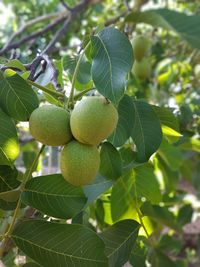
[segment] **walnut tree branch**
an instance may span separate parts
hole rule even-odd
[[[88,6],[91,1],[92,0],[84,0],[79,4],[69,11],[62,16],[64,17],[59,18],[41,30],[21,39],[21,40],[6,47],[6,49],[0,51],[0,55],[14,48],[20,47],[22,45],[26,42],[28,42],[31,40],[35,39],[53,28],[57,25],[63,22],[64,22],[61,28],[57,30],[53,38],[50,42],[44,49],[30,64],[26,64],[24,65],[27,70],[30,70],[29,80],[33,81],[37,78],[43,73],[41,70],[36,74],[37,70],[45,56],[51,53],[55,47],[55,44],[69,31],[70,27],[70,26],[79,14],[83,12],[86,7]],[[55,72],[53,76],[55,80]]]
[[[67,10],[72,11],[72,7],[71,9],[68,4],[63,0],[60,0],[61,3]]]
[[[44,59],[43,55],[51,53],[55,46],[55,45],[63,36],[65,34],[69,31],[71,23],[74,21],[78,14],[80,14],[87,6],[90,2],[90,0],[87,0],[83,1],[72,10],[68,13],[68,16],[62,27],[57,31],[53,38],[43,51],[41,53],[38,57],[36,57],[30,65],[30,68],[31,72],[29,78],[31,80],[33,80],[38,67],[39,66],[42,59]]]
[[[34,34],[30,34],[30,35],[23,38],[19,41],[6,46],[6,47],[1,50],[0,51],[0,55],[1,55],[6,52],[12,49],[17,48],[26,43],[32,40],[33,39],[35,39],[40,36],[46,33],[51,30],[56,26],[65,20],[67,16],[67,14],[63,15],[65,16],[60,17],[45,27],[43,29],[33,33]]]
[[[51,77],[52,84],[53,84],[56,90],[61,92],[62,90],[61,86],[58,82],[57,77],[58,79],[58,74],[59,74],[55,67],[53,62],[47,54],[44,54],[43,57],[46,63],[50,69],[51,71],[52,76]]]
[[[47,65],[47,62],[44,60],[42,60],[41,63],[41,70],[34,76],[33,81],[34,81],[38,80],[36,79],[40,77],[39,76],[43,74],[44,73],[45,73]]]
[[[45,15],[40,16],[31,20],[30,20],[20,27],[18,31],[12,34],[10,38],[7,43],[6,43],[2,49],[3,50],[4,50],[11,45],[14,39],[18,36],[22,34],[27,28],[32,26],[40,22],[41,22],[55,18],[63,17],[66,13],[66,11],[64,12],[60,12],[52,13]]]

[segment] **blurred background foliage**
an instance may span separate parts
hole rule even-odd
[[[149,81],[138,81],[131,72],[127,86],[127,93],[154,105],[158,105],[164,108],[169,107],[177,119],[177,127],[172,127],[177,134],[167,134],[169,129],[165,128],[165,140],[158,152],[152,158],[154,170],[162,190],[163,199],[160,205],[152,205],[150,209],[146,203],[142,207],[142,211],[146,216],[146,224],[149,234],[153,233],[152,239],[157,239],[156,249],[149,257],[152,261],[152,266],[170,266],[174,263],[159,251],[167,252],[170,257],[176,260],[178,266],[200,266],[199,252],[200,248],[200,223],[198,218],[200,214],[200,141],[199,137],[200,131],[200,44],[193,47],[173,31],[133,20],[127,19],[127,10],[137,12],[147,11],[151,9],[167,8],[194,16],[200,14],[200,0],[161,0],[122,1],[112,0],[102,1],[94,0],[90,7],[71,25],[68,34],[61,39],[56,45],[50,56],[60,73],[59,79],[62,89],[67,90],[80,50],[92,32],[97,31],[106,25],[114,25],[126,34],[132,42],[136,35],[144,34],[151,42],[152,47],[148,57],[152,72]],[[18,42],[23,38],[41,30],[67,12],[63,2],[58,0],[2,0],[0,4],[0,48],[3,48],[13,35],[21,28],[23,29],[18,35],[14,37],[13,42]],[[121,188],[122,179],[119,179],[112,189],[101,195],[90,207],[90,215],[85,214],[83,218],[88,225],[93,219],[101,229],[121,218],[136,218],[135,211],[129,209],[130,198]],[[31,62],[39,52],[43,50],[51,40],[60,26],[58,23],[52,30],[38,36],[14,49],[1,54],[0,64],[16,59],[25,64]],[[38,149],[37,144],[33,141],[26,143],[28,136],[26,124],[18,124],[21,133],[22,151],[19,164],[29,165]],[[142,234],[134,247],[130,260],[134,267],[144,267],[148,247],[145,234]],[[90,62],[85,59],[76,82],[76,89],[80,91],[92,87],[90,72]],[[58,168],[57,151],[51,148],[45,152],[48,157],[43,160],[43,165]],[[36,82],[46,85],[50,82],[51,78],[48,69]],[[127,164],[130,158],[129,144],[119,150]],[[113,205],[118,199],[119,195],[124,195],[125,211],[118,206]],[[8,254],[5,264],[12,266],[14,254]],[[23,27],[28,22],[42,16],[38,23],[33,23],[27,27]],[[64,1],[71,7],[75,6],[79,1],[68,0]],[[188,31],[192,32],[193,28],[200,26],[190,24],[186,26]],[[154,265],[154,259],[160,262]],[[38,170],[42,167],[38,164]]]

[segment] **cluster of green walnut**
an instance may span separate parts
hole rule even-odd
[[[95,96],[94,97],[90,96],[83,99],[75,105],[75,107],[71,113],[64,108],[53,105],[44,105],[34,110],[30,117],[29,124],[30,132],[35,139],[45,145],[54,146],[63,146],[61,153],[60,164],[61,173],[68,182],[76,186],[80,186],[85,185],[91,182],[98,172],[100,163],[100,156],[98,146],[104,140],[113,132],[116,127],[118,119],[118,113],[113,104],[103,97]]]
[[[133,72],[135,76],[141,80],[143,80],[148,79],[151,75],[151,67],[148,60],[147,55],[150,48],[150,41],[144,36],[138,36],[134,39],[133,44],[133,48],[134,56],[135,60],[133,66]]]

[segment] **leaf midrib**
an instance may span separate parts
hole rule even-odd
[[[0,147],[0,149],[10,164],[11,166],[12,164],[12,163],[6,154],[2,147]]]
[[[143,132],[142,124],[141,123],[139,114],[137,110],[137,108],[133,100],[134,109],[135,111],[135,115],[137,118],[139,123],[140,131],[141,129],[142,141],[144,149],[144,152],[146,152],[145,140]]]
[[[73,197],[74,198],[84,198],[84,196],[72,195],[67,195],[52,193],[45,192],[41,192],[34,190],[25,188],[24,192],[32,193],[36,193],[42,195],[61,197],[69,198]]]
[[[118,247],[115,249],[117,250],[115,250],[110,254],[107,256],[110,257],[112,255],[121,248],[124,244],[124,243],[128,242],[126,241],[132,237],[132,235],[134,235],[136,231],[137,231],[140,226],[138,224],[138,227],[132,232],[131,233],[124,241],[125,242],[121,242],[123,243]]]
[[[109,63],[110,72],[111,80],[111,85],[112,93],[115,101],[116,103],[116,100],[113,88],[113,83],[112,70],[112,66],[108,51],[104,43],[103,42],[103,41],[100,37],[99,35],[95,36],[99,39],[105,50],[105,52],[107,56]]]
[[[9,189],[13,190],[13,188],[6,182],[4,178],[0,175],[0,179],[7,185]],[[2,193],[1,191],[0,193]],[[7,189],[7,191],[8,191],[8,190]]]
[[[10,89],[14,94],[18,100],[24,108],[26,111],[28,115],[29,113],[26,107],[19,97],[15,91],[12,87],[7,78],[5,78],[5,80],[8,85],[8,86]]]
[[[20,240],[24,242],[26,242],[41,249],[49,251],[50,253],[62,255],[62,256],[76,259],[86,261],[90,261],[102,263],[106,263],[105,261],[99,260],[95,260],[87,258],[82,258],[77,256],[61,253],[63,252],[60,252],[53,250],[50,249],[42,246],[40,246],[35,243],[31,242],[31,241],[26,239],[12,234],[12,238],[13,237]]]

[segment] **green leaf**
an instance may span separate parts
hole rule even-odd
[[[30,71],[26,71],[22,73],[21,76],[24,80],[27,80],[30,74]]]
[[[170,110],[169,108],[154,106],[152,106],[160,121],[162,125],[162,131],[165,136],[167,136],[167,139],[172,142],[174,142],[176,141],[182,136],[179,131],[180,131],[179,126],[178,120]]]
[[[127,141],[131,134],[133,123],[133,119],[131,115],[132,113],[133,105],[131,97],[127,96],[129,95],[124,95],[124,96],[119,103],[118,108],[118,113],[119,117],[117,126],[115,130],[111,136],[108,139],[113,145],[117,147],[121,146]]]
[[[33,262],[29,262],[25,264],[21,267],[41,267],[41,265],[36,264],[38,263]]]
[[[58,73],[57,77],[57,81],[61,88],[65,87],[64,86],[63,77],[63,60],[62,58],[59,60],[55,60],[54,62],[56,69]]]
[[[123,220],[125,221],[120,221],[113,225],[108,228],[102,233],[100,235],[104,242],[106,247],[105,252],[109,260],[109,266],[112,267],[120,267],[128,261],[131,251],[132,248],[137,238],[138,234],[139,226],[140,226],[136,221],[130,220]]]
[[[0,123],[1,127],[0,136],[0,165],[8,165],[12,166],[12,162],[18,157],[19,153],[19,146],[18,142],[17,131],[14,123],[13,120],[0,109]],[[1,99],[0,101],[1,103]]]
[[[118,179],[118,180],[114,185],[112,189],[111,198],[111,209],[112,217],[113,221],[123,220],[128,218],[137,219],[137,213],[136,206],[140,204],[142,198],[145,197],[147,201],[151,201],[153,204],[157,204],[162,200],[161,194],[157,180],[154,174],[153,169],[148,163],[144,165],[140,166],[130,170],[124,174],[122,178]]]
[[[61,104],[58,98],[57,96],[57,98],[47,92],[44,92],[43,90],[43,94],[46,100],[47,101],[52,104],[54,105],[61,106]],[[55,93],[56,91],[56,90],[53,84],[51,83],[48,84],[44,87],[47,88],[50,90],[51,90],[52,93]]]
[[[85,194],[88,199],[87,205],[91,204],[97,197],[106,191],[111,187],[113,183],[112,180],[108,180],[108,179],[104,177],[99,174],[98,174],[92,183],[83,187],[83,190]]]
[[[170,169],[170,168],[162,158],[158,155],[156,155],[156,156],[158,160],[157,161],[153,161],[157,163],[157,167],[159,171],[161,171],[163,179],[164,187],[166,193],[169,193],[175,190],[179,179],[179,175],[178,171],[174,171]]]
[[[29,119],[30,115],[34,109],[38,107],[39,104],[38,99],[36,94],[32,89],[27,82],[16,73],[14,71],[8,70],[4,72],[4,74],[0,73],[0,105],[5,112],[12,117],[17,120],[22,121],[26,121]]]
[[[140,163],[136,161],[136,157],[137,153],[133,150],[132,144],[128,144],[130,145],[123,146],[120,150],[121,157],[123,162],[123,172],[124,174],[127,170],[132,169],[138,166],[143,165],[143,163]]]
[[[5,65],[8,61],[8,59],[2,56],[0,56],[0,65]]]
[[[197,139],[193,137],[194,138],[186,138],[183,143],[179,145],[179,148],[186,150],[190,150],[195,151],[200,153],[200,140]]]
[[[133,177],[127,177],[129,178],[123,176],[123,177],[117,180],[112,189],[111,196],[111,212],[113,221],[115,222],[119,220],[128,219],[135,219],[137,216],[136,206],[135,195],[133,191],[133,185],[135,181],[131,178]]]
[[[143,237],[138,237],[138,238],[134,245],[130,256],[129,261],[133,266],[140,267],[146,267],[146,261],[148,249],[147,248],[144,241],[146,239]]]
[[[161,193],[159,188],[159,184],[156,177],[154,173],[153,167],[149,164],[147,163],[130,170],[124,174],[124,179],[129,179],[133,181],[134,181],[132,190],[132,194],[137,198],[141,200],[141,198],[145,197],[147,201],[149,201],[153,204],[158,204],[161,200],[162,198]]]
[[[158,245],[157,243],[157,248],[168,253],[179,253],[183,245],[183,241],[179,238],[175,236],[176,237],[169,235],[171,234],[163,234],[160,239]]]
[[[104,229],[106,226],[114,224],[113,223],[113,222],[111,214],[111,207],[108,194],[106,194],[106,193],[102,195],[101,198],[98,198],[95,203],[95,217],[98,223],[98,227],[100,227],[100,229]]]
[[[22,202],[33,207],[48,215],[53,217],[66,219],[71,218],[81,211],[85,205],[87,200],[81,188],[82,187],[75,187],[65,181],[61,174],[54,174],[45,176],[37,177],[28,181],[25,187],[25,191],[22,194]]]
[[[9,202],[0,198],[0,209],[7,211],[12,210],[14,210],[16,208],[17,202],[10,202],[9,200]]]
[[[98,91],[104,96],[109,99],[116,104],[117,104],[122,97],[124,93],[126,82],[127,75],[130,71],[133,63],[133,53],[131,44],[125,35],[115,28],[107,27],[95,35],[91,37],[92,51],[92,59],[93,59],[91,72],[94,83]]]
[[[36,157],[36,152],[31,150],[26,150],[28,151],[23,151],[22,157],[23,159],[24,165],[26,169],[30,168],[33,162]],[[35,167],[33,170],[33,171],[37,170],[37,163]]]
[[[101,159],[100,168],[99,172],[106,178],[115,180],[121,176],[122,172],[122,161],[119,153],[116,148],[109,143],[108,142],[104,142],[101,147],[100,157]]]
[[[13,170],[11,167],[2,165],[0,167],[0,198],[8,202],[16,202],[20,194],[20,191],[18,190],[17,189],[21,183],[17,180],[18,172],[15,168]]]
[[[173,261],[170,257],[166,255],[161,251],[157,249],[156,249],[153,254],[152,257],[152,266],[157,267],[177,267],[181,265],[177,265],[175,261]]]
[[[182,138],[182,134],[181,134],[178,132],[166,126],[162,126],[162,131],[164,136],[165,135],[167,140],[171,143],[177,142],[180,138],[181,136]]]
[[[176,221],[175,217],[172,212],[171,212],[165,207],[161,207],[157,205],[152,205],[148,202],[147,202],[142,205],[141,210],[143,214],[149,216],[158,223],[158,222],[162,225],[166,225],[176,230],[180,230],[181,226],[178,225]]]
[[[160,122],[152,107],[149,104],[142,101],[133,101],[133,104],[132,115],[134,119],[134,124],[131,136],[136,145],[137,149],[137,161],[140,162],[144,162],[148,161],[150,157],[159,147],[161,143],[162,139],[162,134]]]
[[[66,267],[67,266],[79,266],[96,267],[94,266],[104,267],[108,267],[107,259],[104,253],[104,246],[103,241],[99,238],[95,232],[84,226],[76,224],[62,224],[36,220],[28,220],[30,221],[23,222],[17,225],[13,232],[12,238],[16,245],[28,256],[40,264],[45,267],[54,266]]]
[[[183,206],[178,210],[177,221],[178,224],[184,226],[186,224],[191,222],[192,216],[194,211],[193,210],[192,206],[189,204],[187,204]]]
[[[6,62],[5,66],[10,67],[16,68],[22,71],[26,71],[26,69],[22,63],[18,60],[16,59],[12,59],[14,60],[10,60],[7,64]]]
[[[92,83],[91,70],[91,64],[87,61],[82,61],[79,67],[78,73],[77,75],[77,79],[75,83],[75,88],[78,90],[88,89],[88,88],[92,87]]]
[[[85,59],[84,57],[80,63],[75,82],[75,88],[78,90],[82,90],[91,88],[93,84],[91,74],[91,66],[90,62]],[[71,81],[73,76],[77,64],[78,58],[79,57],[73,58],[66,56],[64,59],[64,67],[68,72],[68,74]]]
[[[135,185],[137,193],[137,196],[140,198],[145,197],[147,201],[149,201],[153,204],[158,204],[162,199],[161,193],[160,191],[159,184],[156,177],[154,173],[153,167],[149,164],[144,164],[144,165],[136,167],[134,170],[135,174]],[[129,175],[133,175],[133,171],[132,173]]]
[[[155,204],[161,202],[161,195],[158,182],[157,181],[152,168],[148,163],[144,165],[140,166],[130,170],[124,174],[121,178],[117,180],[112,189],[111,198],[111,212],[113,221],[117,222],[115,221],[126,219],[133,219],[138,220],[137,209],[136,207],[139,206],[143,197]]]
[[[8,202],[16,202],[18,200],[21,193],[21,191],[18,187],[18,189],[15,189],[8,191],[0,193],[0,198],[5,201]]]
[[[162,143],[158,151],[158,153],[169,167],[170,167],[170,169],[174,171],[178,170],[182,163],[182,157],[181,153],[180,148],[168,143],[164,138],[162,142]]]
[[[172,129],[177,132],[181,131],[180,130],[179,128],[179,124],[178,120],[169,108],[161,107],[152,105],[153,109],[157,115],[160,120],[161,124],[166,126]]]
[[[140,22],[149,24],[155,27],[161,27],[168,30],[174,31],[178,34],[179,34],[181,38],[185,40],[193,47],[197,49],[200,49],[200,30],[199,26],[200,22],[200,16],[198,15],[187,15],[187,14],[172,10],[168,9],[154,9],[156,10],[151,10],[143,12],[133,12],[127,16],[126,21],[130,22],[134,22],[140,23]]]
[[[157,11],[159,11],[159,9],[155,10],[150,10],[143,12],[133,12],[129,14],[126,18],[126,20],[127,22],[146,23],[156,27],[160,27],[164,28],[168,30],[172,30],[171,26],[168,24],[169,23],[157,14]],[[160,9],[161,11],[167,9]]]

